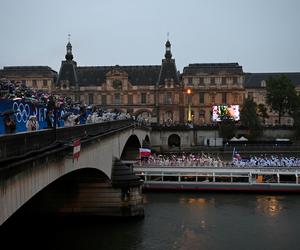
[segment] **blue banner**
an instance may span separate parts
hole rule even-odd
[[[11,114],[11,117],[15,120],[16,124],[16,132],[22,132],[27,130],[26,125],[27,120],[28,120],[31,115],[35,115],[36,116],[39,123],[40,130],[41,129],[46,127],[45,119],[47,110],[46,107],[44,107],[40,105],[34,105],[33,103],[20,100],[16,101],[10,100],[0,100],[0,114],[2,114],[0,118],[0,134],[1,134],[5,133],[4,121],[4,117],[3,112],[9,112],[13,111],[15,112]]]
[[[16,101],[4,99],[2,101],[0,98],[0,114],[2,114],[0,117],[0,135],[5,133],[4,121],[4,117],[3,112],[11,112],[11,117],[15,119],[16,125],[16,132],[22,132],[27,131],[26,124],[27,121],[31,115],[35,115],[39,124],[39,129],[43,129],[47,127],[46,121],[45,120],[47,112],[47,107],[40,104],[34,104],[34,103],[22,100],[16,100]],[[57,115],[57,127],[64,127],[64,121],[59,117],[64,116],[65,112],[71,112],[75,114],[79,114],[79,109],[73,109],[67,110],[60,108],[56,109]],[[86,111],[85,114],[80,116],[80,124],[84,124],[85,122],[86,115],[90,113],[90,111]],[[53,119],[55,117],[52,117],[52,121]]]

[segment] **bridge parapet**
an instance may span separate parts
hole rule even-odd
[[[70,143],[73,139],[80,138],[86,138],[104,134],[108,132],[120,129],[126,127],[134,126],[134,120],[118,120],[108,122],[79,125],[71,127],[67,127],[52,129],[48,129],[30,132],[26,132],[14,134],[0,136],[0,161],[13,157],[23,155],[42,148],[48,147],[52,145],[55,146],[55,143],[59,142],[64,143]]]

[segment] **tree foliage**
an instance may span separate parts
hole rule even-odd
[[[257,104],[250,98],[246,98],[244,102],[242,107],[240,116],[241,120],[241,124],[249,129],[249,137],[252,138],[259,137],[257,136],[261,135],[261,123],[259,118],[257,114],[257,109],[258,111]]]
[[[261,119],[264,125],[265,122],[265,119],[269,118],[267,107],[264,104],[260,103],[262,104],[258,104],[257,107],[257,114]]]
[[[282,75],[278,78],[274,78],[270,77],[266,82],[267,98],[266,102],[270,106],[272,110],[278,113],[278,122],[280,125],[281,121],[281,117],[285,114],[287,114],[291,115],[297,103],[297,94],[294,86],[290,80],[286,75]]]
[[[219,132],[221,136],[222,137],[228,140],[234,136],[236,132],[235,121],[231,119],[223,119],[219,125]]]
[[[296,132],[295,135],[298,138],[300,138],[300,95],[297,96],[297,101],[294,109],[291,115],[293,117],[294,123],[294,127]]]

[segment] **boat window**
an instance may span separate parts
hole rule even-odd
[[[147,176],[147,180],[150,181],[162,181],[162,176],[156,176],[150,175],[152,176]]]
[[[166,181],[170,181],[177,182],[178,180],[178,176],[171,176],[167,175],[169,176],[163,176],[163,180]]]
[[[249,182],[249,178],[247,177],[233,177],[232,180],[232,182],[241,183],[248,183]]]
[[[198,176],[197,180],[199,181],[197,182],[213,182],[213,177]]]
[[[181,176],[181,181],[184,182],[195,182],[196,180],[196,176]]]
[[[288,175],[280,174],[279,180],[280,178],[280,183],[296,183],[296,175]]]
[[[215,182],[231,182],[231,177],[215,177]]]

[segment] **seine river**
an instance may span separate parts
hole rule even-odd
[[[207,249],[299,249],[300,243],[300,195],[278,195],[219,193],[188,193],[145,193],[145,219],[123,220],[94,219],[90,218],[86,220],[57,218],[47,219],[43,218],[26,220],[18,219],[1,228],[1,244],[8,243],[7,247],[2,249],[15,249],[17,244],[19,249],[62,249],[66,250],[85,249],[89,250],[110,249],[123,250],[132,249],[159,250],[178,249],[182,250]]]

